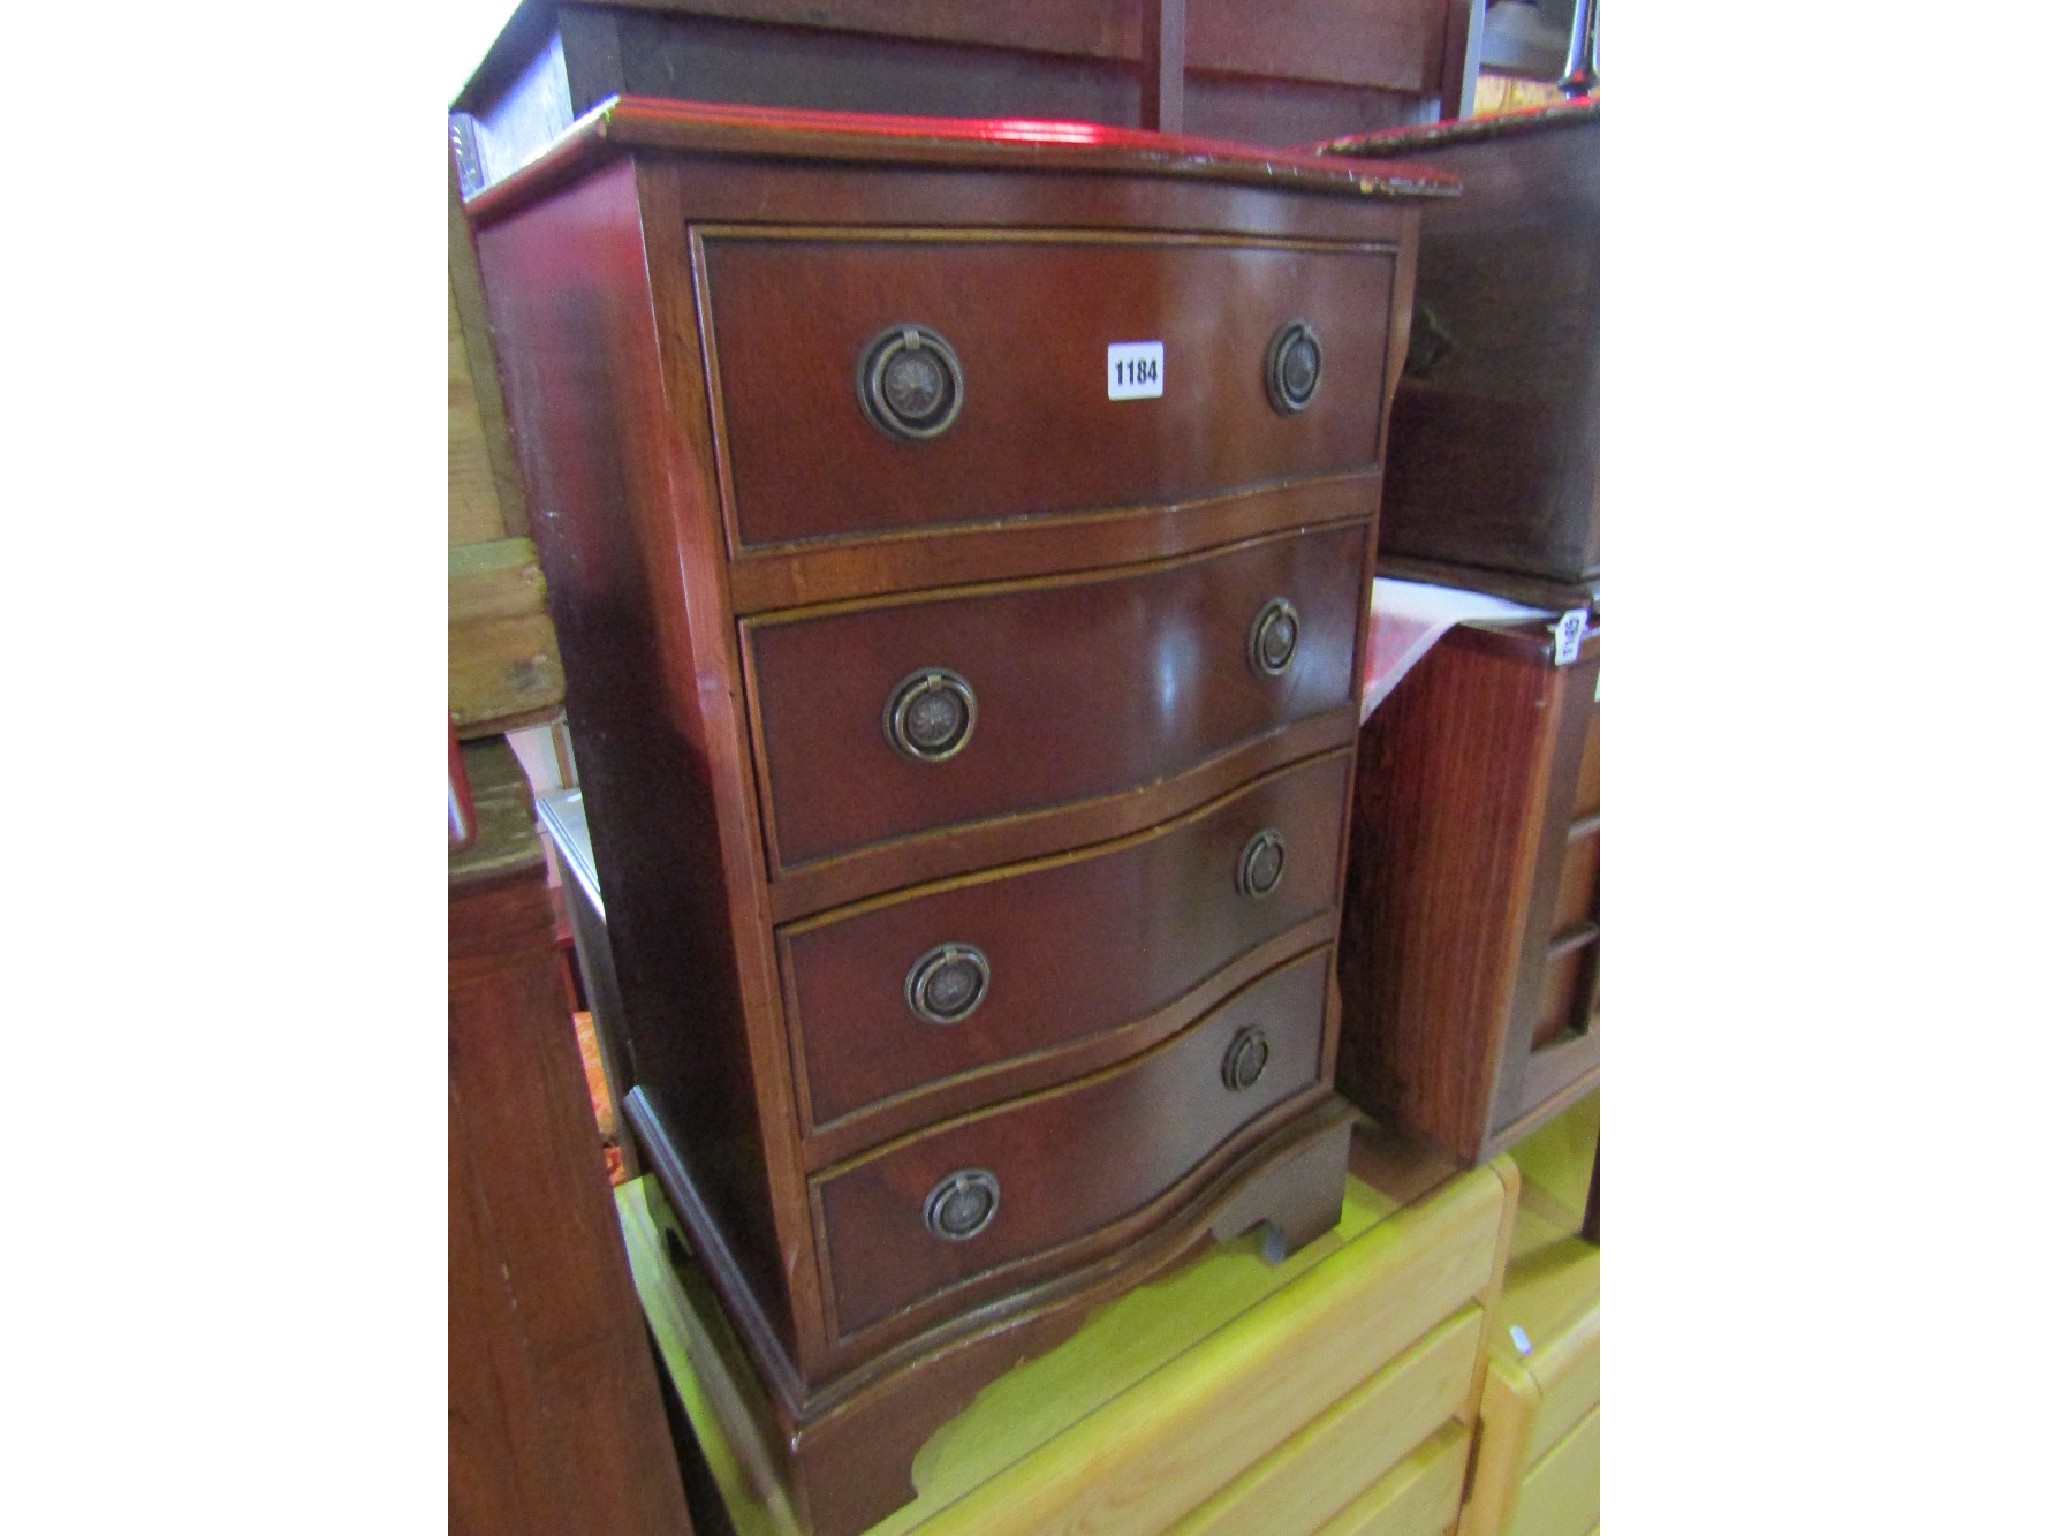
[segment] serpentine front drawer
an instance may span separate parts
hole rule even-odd
[[[1394,250],[1318,243],[1251,244],[1196,237],[885,231],[862,235],[740,228],[702,233],[700,258],[715,357],[713,387],[739,548],[832,536],[1172,501],[1292,478],[1374,470],[1380,459],[1380,413],[1356,405],[1381,398],[1393,290]],[[1157,342],[1157,355],[1132,354],[1120,398],[1111,346]]]
[[[1069,1071],[1091,1063],[1066,1060],[1071,1050],[1114,1049],[1111,1033],[1138,1034],[1123,1051],[1157,1040],[1200,1013],[1202,995],[1256,961],[1254,952],[1321,916],[1332,934],[1349,756],[1339,751],[1278,772],[1164,826],[1104,846],[934,886],[797,924],[781,932],[786,1009],[805,1090],[806,1128],[813,1132],[854,1122],[867,1143],[930,1109],[932,1089],[947,1088],[945,1108],[957,1113],[1018,1090],[1017,1069],[1057,1052]]]
[[[1316,1083],[1330,951],[1324,946],[1263,977],[1172,1041],[1122,1067],[935,1128],[812,1181],[813,1200],[840,1333],[847,1336],[936,1294],[1085,1236],[1154,1203],[1263,1114]]]
[[[934,829],[1126,791],[1178,774],[1243,743],[1350,704],[1367,528],[1355,525],[1253,541],[1218,553],[1107,573],[970,589],[935,598],[842,607],[741,624],[758,702],[758,746],[771,820],[772,863],[779,869]]]

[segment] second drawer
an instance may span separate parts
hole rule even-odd
[[[1158,565],[785,615],[741,624],[758,711],[759,748],[773,872],[894,838],[1137,790],[1321,713],[1354,707],[1351,688],[1368,527],[1354,524],[1327,531],[1269,538]]]
[[[1317,1082],[1330,952],[1325,945],[1270,972],[1170,1042],[1112,1071],[935,1128],[812,1181],[813,1200],[841,1339],[954,1285],[1078,1240],[1159,1200],[1238,1131]]]
[[[789,1021],[808,1101],[808,1129],[823,1128],[883,1101],[1155,1018],[1228,965],[1334,905],[1349,752],[1339,752],[1280,771],[1163,827],[1130,839],[801,924],[780,935]],[[996,1096],[993,1090],[948,1107],[967,1108]]]

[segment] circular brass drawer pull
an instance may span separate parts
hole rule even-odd
[[[1266,385],[1270,403],[1282,415],[1294,414],[1306,407],[1318,387],[1322,362],[1321,341],[1306,320],[1295,319],[1285,324],[1276,332],[1269,345],[1266,361]]]
[[[928,440],[946,431],[958,417],[964,393],[964,379],[959,359],[948,343],[931,329],[914,325],[894,326],[873,338],[864,349],[857,377],[857,394],[863,414],[879,431],[902,440]]]
[[[1283,837],[1277,829],[1267,828],[1256,833],[1243,847],[1237,869],[1237,887],[1241,895],[1253,900],[1259,900],[1271,895],[1280,885],[1284,872],[1285,850]]]
[[[922,1022],[938,1025],[957,1023],[972,1014],[984,1001],[990,977],[990,965],[984,953],[974,946],[965,944],[944,944],[925,953],[914,962],[905,977],[905,997],[911,1013]]]
[[[957,1171],[941,1179],[927,1196],[924,1205],[924,1223],[935,1236],[950,1241],[965,1241],[983,1231],[993,1219],[999,1202],[999,1185],[995,1175],[985,1169],[971,1168]]]
[[[1233,1092],[1243,1091],[1256,1083],[1263,1073],[1270,1057],[1270,1045],[1264,1032],[1259,1026],[1251,1026],[1240,1031],[1233,1039],[1225,1054],[1222,1066],[1222,1079],[1226,1087]]]
[[[892,748],[915,761],[941,762],[963,750],[973,732],[977,707],[974,691],[963,676],[943,667],[921,668],[902,679],[891,692],[884,714],[884,732]]]
[[[1286,670],[1294,657],[1300,636],[1300,622],[1297,610],[1287,599],[1277,597],[1268,601],[1256,615],[1248,636],[1248,657],[1254,672],[1264,676],[1278,676]]]

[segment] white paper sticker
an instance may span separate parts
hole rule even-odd
[[[1108,397],[1111,401],[1161,397],[1163,393],[1163,373],[1164,351],[1163,341],[1110,343],[1107,349],[1107,377]]]
[[[1553,664],[1560,667],[1571,665],[1577,660],[1581,641],[1588,626],[1588,611],[1581,608],[1565,612],[1551,628],[1555,636]]]

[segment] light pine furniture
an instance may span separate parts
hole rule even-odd
[[[1599,1523],[1600,1359],[1599,1250],[1579,1235],[1578,1226],[1598,1137],[1597,1101],[1588,1099],[1517,1148],[1515,1158],[1524,1176],[1505,1288],[1490,1321],[1479,1443],[1458,1536],[1588,1536]]]
[[[1478,1402],[1483,1340],[1492,1330],[1520,1177],[1507,1158],[1465,1172],[1365,1127],[1359,1132],[1338,1227],[1274,1268],[1263,1263],[1250,1238],[1219,1248],[1103,1308],[1068,1342],[1000,1378],[918,1450],[915,1500],[877,1524],[871,1536],[1015,1536],[1048,1531],[1115,1531],[1120,1536],[1237,1532],[1268,1536],[1415,1536],[1451,1531],[1457,1519]],[[775,1420],[676,1218],[650,1179],[618,1191],[636,1285],[682,1405],[718,1490],[718,1511],[737,1536],[789,1536],[801,1527],[777,1456]]]
[[[1317,1236],[1339,1215],[1349,1111],[1335,1095],[1333,955],[1385,414],[1405,329],[1418,205],[1456,189],[1435,175],[1106,129],[765,113],[623,98],[469,204],[532,521],[568,678],[568,705],[630,1059],[626,1117],[769,1391],[800,1512],[817,1532],[858,1531],[909,1498],[913,1451],[991,1379],[1206,1242],[1260,1227],[1275,1256]]]

